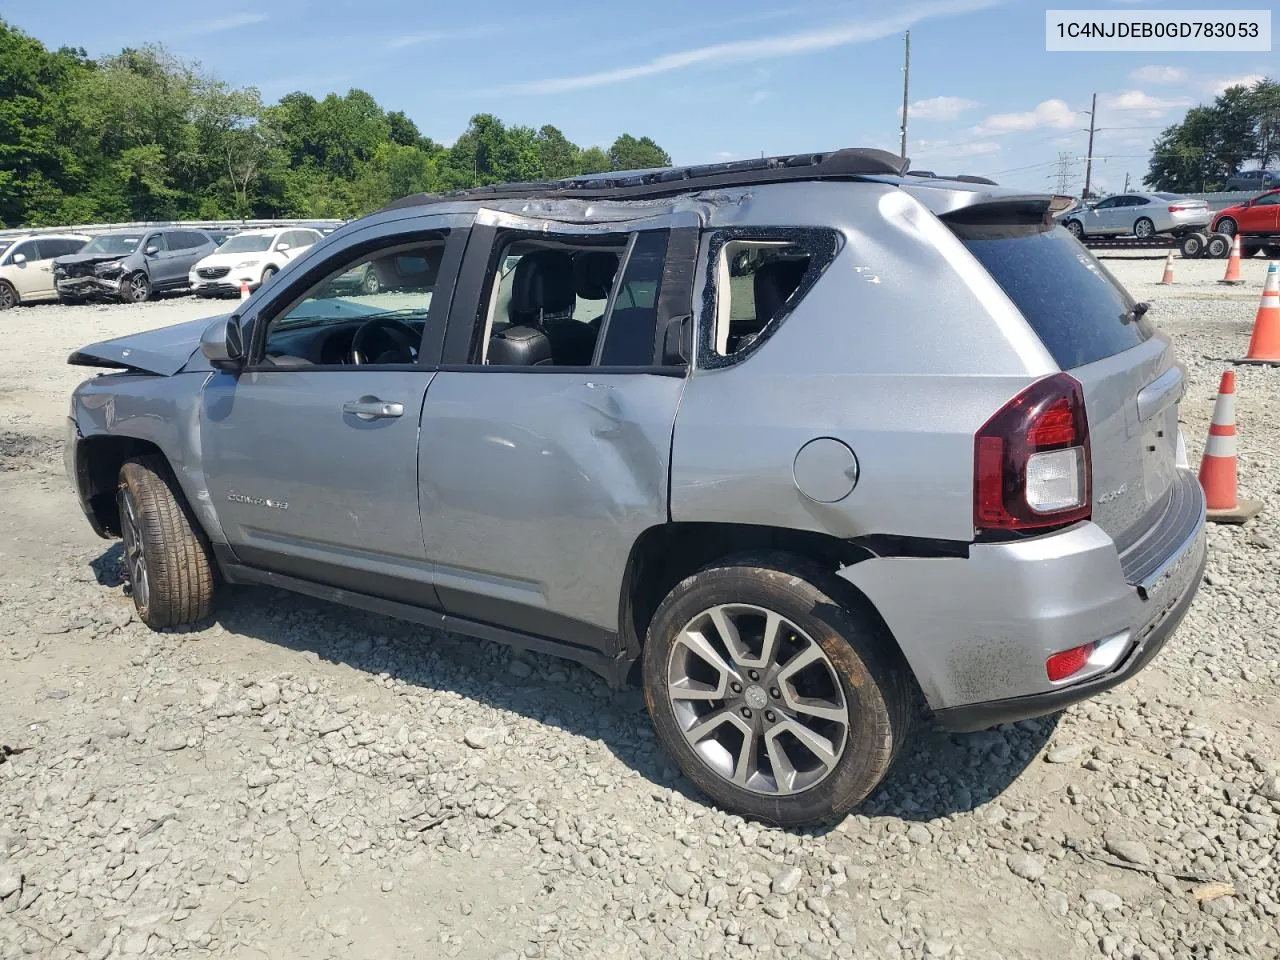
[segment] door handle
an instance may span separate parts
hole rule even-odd
[[[404,412],[403,404],[398,402],[384,401],[372,396],[366,396],[359,400],[346,402],[343,406],[343,413],[353,415],[359,419],[366,421],[397,418],[402,416]]]

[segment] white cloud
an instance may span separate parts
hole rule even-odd
[[[946,121],[955,120],[960,114],[979,105],[976,101],[954,96],[938,96],[916,101],[910,105],[909,115],[911,119],[937,120]]]
[[[1067,129],[1081,120],[1065,101],[1058,99],[1050,99],[1041,102],[1032,111],[996,114],[987,117],[973,131],[979,135],[1000,134],[1025,131],[1041,128]]]
[[[259,12],[245,12],[211,20],[199,22],[191,25],[185,33],[193,35],[223,31],[263,23],[269,19],[267,14]]]
[[[911,145],[909,152],[912,156],[913,161],[927,158],[947,160],[978,156],[986,156],[1001,152],[1003,148],[1001,144],[989,141],[982,141],[958,143],[948,140],[938,140],[934,141],[922,139]]]
[[[1140,111],[1144,116],[1156,119],[1171,110],[1189,107],[1194,102],[1187,98],[1160,98],[1152,96],[1140,90],[1127,90],[1103,95],[1100,99],[1100,107],[1106,110],[1124,112]]]
[[[748,100],[747,105],[751,106],[759,104],[770,98],[771,94],[770,91],[764,90],[756,90]]]
[[[400,36],[389,40],[386,44],[387,49],[400,49],[422,44],[461,39],[472,39],[492,35],[498,32],[498,28],[493,25],[475,27],[450,30],[431,30]]]
[[[998,5],[1002,0],[936,0],[875,20],[846,22],[800,32],[717,44],[661,55],[648,62],[590,73],[536,80],[503,88],[491,93],[546,94],[563,93],[615,84],[704,64],[741,63],[813,53],[871,41],[894,35],[927,18],[975,11]]]
[[[1220,95],[1227,89],[1234,86],[1251,86],[1266,78],[1261,74],[1252,73],[1230,78],[1222,78],[1210,81],[1204,86],[1207,91],[1215,95]]]
[[[1136,82],[1158,84],[1177,84],[1186,81],[1188,75],[1185,69],[1161,65],[1149,65],[1132,70],[1129,74],[1129,78]]]

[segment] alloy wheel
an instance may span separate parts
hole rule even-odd
[[[140,272],[130,277],[129,284],[130,298],[135,302],[141,302],[146,300],[150,291],[150,285],[146,276]]]
[[[17,300],[15,291],[6,283],[0,283],[0,310],[10,309],[16,305]]]
[[[144,548],[137,520],[133,497],[126,485],[119,492],[119,506],[122,538],[125,558],[132,590],[137,605],[145,609],[149,603],[149,579]]]
[[[675,719],[690,746],[710,770],[737,786],[759,794],[775,796],[797,794],[823,781],[838,765],[849,739],[849,711],[837,671],[821,646],[800,627],[774,611],[752,604],[724,604],[706,610],[691,619],[673,642],[667,669],[667,693]]]

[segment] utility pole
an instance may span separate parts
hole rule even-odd
[[[910,32],[908,29],[904,36],[905,51],[904,64],[904,77],[900,153],[901,158],[905,160],[907,156],[907,140],[909,96],[910,52]]]
[[[1095,92],[1092,97],[1092,103],[1090,113],[1090,126],[1088,130],[1088,145],[1086,163],[1085,182],[1083,194],[1083,199],[1088,200],[1091,195],[1092,182],[1091,180],[1096,119],[1096,107],[1097,95]]]
[[[1130,190],[1130,173],[1126,172],[1124,185],[1123,192],[1127,194]]]

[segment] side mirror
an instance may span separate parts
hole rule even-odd
[[[693,327],[692,316],[686,315],[674,318],[668,323],[664,335],[662,365],[667,366],[675,366],[689,363],[693,352],[692,335]]]
[[[290,243],[285,242],[283,243],[279,243],[276,248],[280,252],[287,252],[291,247]]]
[[[154,256],[159,252],[159,248],[155,245],[147,246],[144,252],[146,256]]]
[[[227,371],[236,371],[244,365],[245,355],[243,336],[238,317],[231,316],[214,320],[204,331],[201,337],[201,351],[213,367]]]
[[[25,254],[17,253],[12,257],[12,263],[16,265],[20,265],[26,262],[27,259]]]

